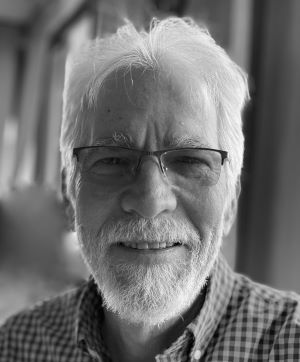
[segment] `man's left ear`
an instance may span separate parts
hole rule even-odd
[[[66,177],[66,170],[62,168],[61,175],[61,191],[63,200],[64,208],[65,213],[67,221],[67,229],[70,231],[75,231],[75,214],[73,206],[71,201],[67,194]]]
[[[232,192],[232,197],[229,201],[226,208],[224,215],[224,221],[223,236],[224,236],[228,235],[237,215],[238,203],[239,196],[241,191],[241,185],[240,178],[239,178],[236,183],[235,189],[233,193]]]

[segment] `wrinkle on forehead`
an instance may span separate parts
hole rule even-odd
[[[99,107],[105,106],[102,102],[106,95],[113,91],[117,88],[123,92],[130,104],[139,109],[145,109],[150,103],[154,105],[161,100],[160,95],[162,93],[177,104],[181,104],[186,107],[193,109],[199,114],[204,114],[209,107],[210,109],[214,99],[208,94],[207,86],[204,80],[196,79],[191,80],[191,76],[181,74],[174,69],[172,71],[163,69],[146,69],[133,67],[128,70],[123,69],[119,69],[106,77],[99,92],[94,104],[90,109],[95,110]],[[137,88],[140,92],[135,92]]]
[[[102,101],[109,93],[114,93],[116,89],[121,90],[123,94],[127,99],[131,105],[138,109],[143,109],[147,107],[154,96],[158,87],[161,87],[161,83],[155,71],[137,68],[133,68],[129,70],[120,69],[109,75],[107,77],[104,81],[97,98],[93,108],[94,109],[102,105]],[[134,91],[139,88],[139,92]]]
[[[204,137],[211,125],[206,122],[205,129],[201,126],[201,119],[205,120],[213,119],[216,112],[212,99],[208,95],[205,85],[200,85],[193,87],[182,82],[182,75],[178,77],[174,72],[173,76],[162,71],[157,71],[141,69],[133,69],[125,74],[123,69],[112,74],[104,81],[103,86],[98,95],[97,103],[93,109],[87,109],[84,116],[85,125],[83,127],[85,135],[84,139],[94,145],[97,139],[90,124],[92,119],[96,122],[112,122],[123,117],[119,110],[119,104],[128,102],[128,108],[124,110],[124,116],[126,119],[126,113],[132,106],[137,118],[144,115],[143,111],[147,111],[152,122],[157,122],[157,117],[152,115],[159,109],[159,105],[163,104],[164,100],[180,110],[180,114],[176,113],[178,117],[181,128],[180,132],[176,134],[166,133],[164,143],[167,148],[176,147],[204,147],[205,142],[185,134],[185,121],[187,118],[199,120],[197,136],[202,133]],[[128,147],[137,143],[129,137],[132,135],[121,132],[115,132],[110,142]]]

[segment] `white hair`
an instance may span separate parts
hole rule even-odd
[[[242,167],[244,147],[244,137],[242,131],[242,121],[241,116],[243,108],[249,96],[246,75],[240,67],[230,59],[224,50],[216,44],[206,28],[200,27],[190,18],[181,18],[171,17],[160,21],[153,19],[151,23],[149,32],[143,31],[139,32],[129,21],[114,34],[106,38],[92,40],[75,52],[69,55],[66,65],[65,83],[63,97],[63,115],[61,132],[60,147],[62,155],[62,165],[66,170],[67,192],[72,202],[74,195],[74,180],[76,173],[76,168],[72,155],[72,149],[79,146],[83,146],[85,135],[85,112],[89,107],[94,107],[99,90],[108,76],[117,71],[130,72],[131,68],[140,68],[146,70],[161,71],[170,76],[183,77],[183,83],[189,92],[191,103],[199,106],[199,101],[205,105],[212,102],[216,110],[218,122],[219,142],[220,147],[228,152],[230,161],[226,167],[228,182],[233,188],[239,178]]]
[[[189,309],[205,285],[219,254],[222,240],[223,222],[214,226],[205,238],[200,236],[200,234],[193,224],[181,218],[171,217],[173,218],[163,217],[152,219],[135,219],[130,216],[117,220],[109,220],[104,223],[99,231],[86,228],[83,224],[77,224],[77,229],[84,260],[95,280],[102,295],[104,306],[109,310],[131,323],[152,326],[158,326],[182,314]],[[141,264],[120,260],[116,263],[111,259],[110,247],[120,241],[127,242],[138,240],[175,243],[180,241],[189,251],[184,255],[173,255],[172,259],[166,259],[164,263]]]

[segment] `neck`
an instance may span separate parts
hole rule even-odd
[[[158,326],[150,326],[143,323],[139,324],[134,324],[122,319],[116,314],[107,310],[104,311],[105,319],[103,329],[103,333],[105,341],[114,362],[133,362],[140,361],[147,362],[154,361],[156,355],[163,353],[183,332],[186,327],[196,316],[199,312],[204,302],[205,293],[202,293],[193,304],[191,308],[181,315]]]

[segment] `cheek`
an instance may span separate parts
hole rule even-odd
[[[189,219],[193,224],[199,231],[202,236],[206,235],[219,226],[222,220],[224,211],[224,198],[218,189],[210,187],[199,191],[182,195],[181,201]]]
[[[92,183],[85,180],[80,180],[76,186],[76,215],[75,215],[77,224],[83,225],[91,230],[95,230],[98,231],[102,224],[109,218],[116,216],[116,212],[118,203],[118,195],[115,193],[108,193],[102,190],[97,187]]]

